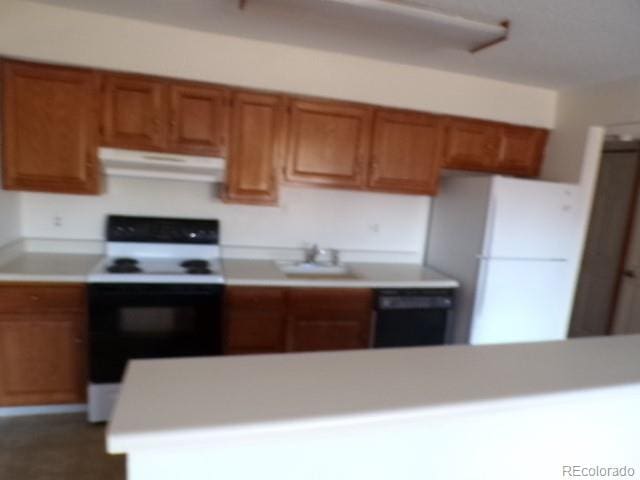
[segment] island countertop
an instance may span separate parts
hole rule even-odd
[[[246,433],[250,436],[317,428],[322,426],[353,425],[393,418],[421,417],[456,411],[467,411],[497,404],[505,406],[596,392],[640,387],[640,335],[621,337],[601,337],[555,342],[484,346],[455,346],[318,353],[131,361],[126,374],[121,395],[107,433],[108,452],[119,453],[188,444],[195,441],[223,442]]]

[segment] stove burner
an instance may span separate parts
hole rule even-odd
[[[182,262],[180,265],[188,270],[193,269],[200,270],[209,269],[209,263],[207,260],[197,259],[189,259]]]
[[[137,265],[139,260],[131,258],[121,257],[113,260],[113,265],[121,266],[130,265]]]
[[[108,272],[113,273],[138,273],[142,271],[138,266],[138,260],[131,258],[122,257],[114,259],[111,265],[107,269]]]
[[[211,269],[205,266],[206,267],[196,267],[188,268],[186,271],[187,274],[200,275],[206,274],[210,274],[212,273]]]
[[[123,264],[115,264],[108,267],[107,271],[111,273],[138,273],[142,271],[139,267],[134,264],[125,263]]]

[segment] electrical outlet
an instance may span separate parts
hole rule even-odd
[[[62,217],[59,215],[57,215],[53,217],[53,225],[56,227],[62,227],[63,221],[62,222]]]
[[[376,223],[372,223],[374,224],[369,224],[368,229],[369,227],[370,232],[375,233],[379,233],[380,229],[380,225]]]

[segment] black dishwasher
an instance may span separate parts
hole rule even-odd
[[[453,291],[442,289],[382,289],[376,291],[376,320],[374,340],[374,348],[438,345],[451,343],[453,298]]]

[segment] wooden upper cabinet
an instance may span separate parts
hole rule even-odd
[[[376,112],[373,133],[373,143],[368,180],[368,188],[403,193],[416,193],[432,195],[436,193],[439,174],[440,151],[442,141],[443,123],[441,118],[427,114],[381,109]]]
[[[502,172],[516,175],[531,176],[538,176],[541,165],[548,136],[548,131],[543,129],[505,125],[502,131],[502,139],[499,157],[497,167]]]
[[[371,134],[372,108],[370,107],[340,102],[302,99],[292,99],[290,106],[290,114],[291,128],[289,137],[285,177],[287,181],[345,188],[364,188],[366,179],[365,170],[369,155]]]
[[[105,74],[103,78],[103,143],[110,146],[124,148],[142,150],[164,150],[167,145],[167,120],[168,116],[167,85],[165,81],[145,76],[117,74]]]
[[[245,92],[238,92],[233,95],[231,123],[231,139],[228,162],[226,200],[233,202],[261,204],[273,204],[277,202],[278,184],[277,168],[282,162],[284,144],[285,122],[284,99],[280,96]]]
[[[4,147],[3,152],[3,184],[6,189],[86,194],[99,193],[99,170],[96,156],[98,129],[98,77],[93,71],[7,61],[2,64],[4,109],[3,126]]]
[[[169,90],[170,112],[168,150],[182,153],[226,157],[227,151],[229,99],[230,93],[227,89],[211,86],[183,83],[170,84]]]
[[[447,118],[445,125],[444,143],[442,164],[446,168],[486,171],[495,169],[499,153],[501,138],[501,127],[497,124],[479,120],[456,118]]]

